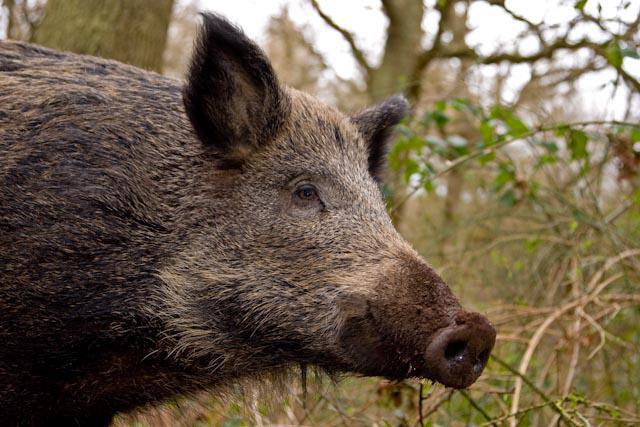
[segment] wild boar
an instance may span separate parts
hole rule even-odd
[[[464,311],[445,283],[393,228],[379,187],[390,133],[409,108],[404,98],[396,96],[355,114],[346,115],[305,94],[280,84],[265,54],[237,28],[217,15],[205,14],[186,84],[116,62],[54,51],[21,42],[0,41],[0,418],[5,425],[108,424],[114,413],[174,396],[300,366],[316,366],[321,370],[391,378],[424,377],[458,389],[472,384],[482,372],[495,340],[495,330],[484,316]]]

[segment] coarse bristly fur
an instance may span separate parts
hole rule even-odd
[[[206,14],[185,87],[173,80],[112,61],[54,51],[21,42],[0,41],[0,422],[4,425],[107,425],[115,413],[182,394],[219,387],[248,378],[262,378],[298,366],[314,366],[321,370],[398,378],[433,376],[422,354],[438,331],[460,320],[461,307],[444,282],[393,229],[378,187],[388,137],[408,108],[403,98],[397,96],[350,117],[300,92],[280,85],[265,54],[238,29],[216,15]]]

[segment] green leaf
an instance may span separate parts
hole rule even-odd
[[[585,159],[581,166],[579,173],[579,176],[582,177],[586,176],[590,169],[590,164],[588,160],[589,159]]]
[[[423,163],[423,168],[422,166],[421,174],[424,176],[432,175],[436,174],[436,170],[432,164],[433,163],[431,163],[427,161]]]
[[[566,135],[566,134],[569,130],[570,129],[568,124],[564,123],[558,123],[556,127],[554,132],[556,136],[561,137]]]
[[[606,48],[605,52],[608,61],[612,66],[619,69],[622,65],[623,60],[623,56],[621,48],[616,40],[612,40]]]
[[[553,141],[544,141],[540,144],[550,153],[556,153],[558,150],[558,145]]]
[[[513,137],[516,138],[523,136],[529,132],[529,129],[524,123],[512,110],[499,106],[494,106],[491,110],[490,117],[503,121],[508,129],[508,134]]]
[[[537,170],[541,168],[543,166],[547,164],[553,164],[557,162],[558,161],[558,157],[554,154],[544,154],[540,156],[539,156],[535,165],[535,169]]]
[[[512,166],[508,164],[501,164],[500,167],[499,173],[497,174],[492,183],[493,190],[497,192],[503,188],[508,184],[515,181],[515,172]]]
[[[403,175],[403,178],[405,182],[405,183],[409,183],[411,176],[420,171],[420,166],[416,160],[409,158],[405,160]]]
[[[539,238],[530,238],[525,242],[525,246],[528,252],[534,252],[536,249],[542,242]]]
[[[633,143],[638,142],[640,142],[640,128],[638,127],[633,127],[631,130],[631,138]]]
[[[454,147],[464,147],[468,146],[468,141],[464,138],[458,135],[452,135],[447,139],[448,144]]]
[[[447,147],[447,143],[441,139],[436,137],[432,137],[430,136],[425,139],[425,141],[427,146],[432,150],[437,153],[442,153],[446,151]]]
[[[433,181],[429,179],[428,179],[424,181],[423,186],[426,192],[432,194],[435,190],[435,185]]]
[[[593,240],[589,239],[587,239],[581,243],[581,249],[585,251],[589,251],[592,248],[593,244]]]
[[[443,127],[449,120],[448,116],[443,112],[437,109],[429,113],[429,118],[435,122],[438,127]]]
[[[513,190],[508,190],[499,198],[499,202],[504,205],[507,206],[511,207],[515,205],[517,201],[517,198]]]
[[[496,157],[495,151],[494,153],[493,151],[486,154],[481,155],[478,159],[481,165],[485,165],[490,162],[494,160]]]
[[[588,223],[589,221],[589,217],[586,212],[578,208],[574,208],[572,213],[575,220],[581,223]]]
[[[626,47],[621,49],[620,50],[620,54],[621,53],[623,57],[627,57],[635,59],[640,59],[640,53],[635,49],[631,47]]]
[[[496,142],[494,136],[495,131],[490,121],[485,119],[480,122],[480,129],[483,145],[488,146],[492,145]]]
[[[579,0],[574,4],[575,9],[579,10],[583,10],[588,0]]]
[[[439,100],[441,101],[437,101],[434,105],[434,109],[437,111],[438,111],[442,112],[446,110],[447,104],[445,100]]]
[[[424,148],[426,144],[426,140],[420,137],[414,135],[408,138],[404,138],[399,140],[393,147],[391,151],[391,155],[397,155],[404,152],[420,152]]]
[[[584,159],[588,157],[587,147],[588,137],[586,133],[580,130],[575,129],[571,129],[568,134],[568,147],[571,154],[571,159],[576,160]]]
[[[456,98],[450,101],[451,107],[461,112],[469,113],[477,117],[481,116],[481,112],[480,108],[472,104],[471,101],[465,98]]]

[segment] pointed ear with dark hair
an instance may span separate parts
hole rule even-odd
[[[210,146],[232,167],[238,166],[254,151],[273,138],[288,116],[290,107],[289,98],[280,86],[272,66],[262,50],[238,28],[220,16],[203,12],[203,24],[196,44],[183,94],[183,100],[187,113],[196,133],[202,142]]]
[[[393,96],[353,116],[351,119],[367,142],[369,153],[368,157],[370,174],[378,181],[382,181],[382,177],[386,164],[386,156],[388,149],[388,144],[394,128],[409,111],[409,106],[405,98],[401,96]]]

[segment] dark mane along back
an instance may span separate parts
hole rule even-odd
[[[174,226],[189,177],[202,165],[200,143],[195,139],[183,111],[180,82],[112,61],[55,51],[20,42],[0,41],[0,308],[0,419],[10,425],[43,415],[33,411],[34,405],[50,414],[58,410],[72,412],[64,403],[91,394],[98,400],[101,393],[120,394],[127,405],[146,398],[126,395],[126,383],[133,381],[147,382],[150,390],[154,384],[143,366],[127,372],[128,360],[142,360],[147,354],[143,343],[154,337],[153,325],[141,318],[141,301],[147,301],[160,262],[167,257],[170,243],[175,251]],[[126,408],[113,401],[107,413]],[[66,325],[63,336],[55,325]],[[95,352],[77,352],[82,348],[93,348]],[[152,362],[146,369],[157,371]]]

